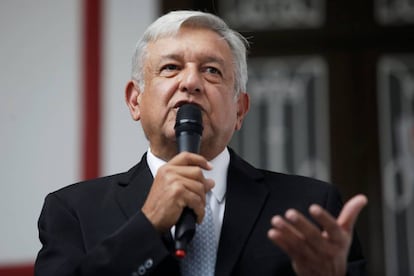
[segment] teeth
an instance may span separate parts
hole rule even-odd
[[[178,103],[175,108],[177,109],[181,107],[181,106],[185,104],[186,103]]]

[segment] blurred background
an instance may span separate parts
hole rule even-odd
[[[357,230],[363,245],[370,275],[398,276],[414,275],[414,2],[410,0],[211,0],[207,1],[195,0],[71,0],[64,1],[42,0],[2,0],[0,4],[0,122],[3,130],[0,135],[0,167],[2,179],[0,186],[0,276],[24,276],[33,274],[33,263],[40,247],[36,224],[45,196],[50,192],[80,180],[126,171],[136,163],[147,148],[147,142],[138,123],[132,121],[124,101],[124,86],[129,79],[131,58],[136,42],[146,27],[158,16],[171,10],[186,9],[209,11],[220,16],[250,41],[248,91],[251,96],[252,107],[243,129],[233,138],[232,147],[255,165],[273,170],[310,176],[329,181],[338,186],[345,200],[358,192],[369,196],[369,204],[358,221]]]

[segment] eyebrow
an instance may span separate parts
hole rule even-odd
[[[208,63],[212,62],[217,63],[223,67],[225,66],[225,61],[223,58],[213,55],[206,55],[201,58],[202,63]],[[165,54],[167,55],[162,55],[160,59],[160,63],[161,63],[167,60],[182,60],[184,59],[182,54]]]
[[[173,60],[178,60],[182,59],[182,55],[176,54],[168,54],[166,55],[162,55],[160,59],[160,61],[168,60],[172,59]]]
[[[206,57],[204,62],[209,63],[207,62],[212,62],[217,63],[221,65],[223,68],[225,65],[225,60],[223,58],[215,56],[208,56]]]

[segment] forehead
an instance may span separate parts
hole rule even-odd
[[[205,28],[181,27],[177,33],[162,37],[148,43],[147,48],[147,54],[151,57],[175,55],[180,55],[193,58],[197,57],[206,56],[214,58],[232,63],[233,57],[231,49],[226,40],[217,33],[212,30]]]

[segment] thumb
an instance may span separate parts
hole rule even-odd
[[[363,208],[368,202],[367,196],[360,194],[353,197],[345,203],[345,204],[337,220],[338,223],[342,228],[348,232],[351,232],[358,217],[358,216]]]

